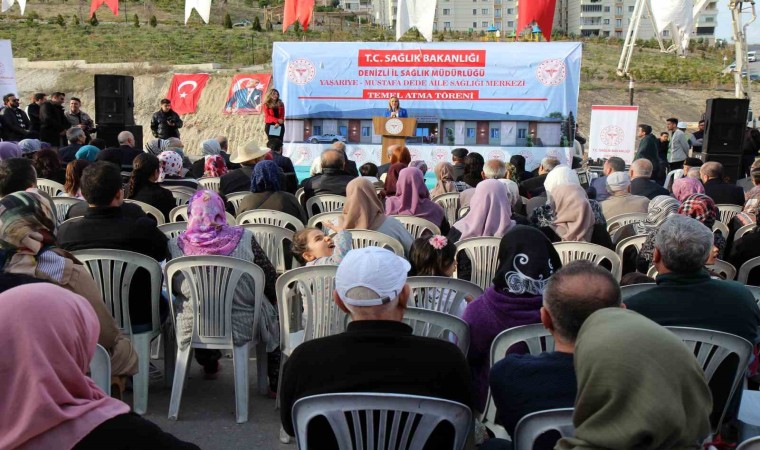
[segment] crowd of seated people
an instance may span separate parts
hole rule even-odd
[[[109,351],[116,386],[137,371],[137,357],[128,339],[120,335],[91,276],[71,252],[92,248],[134,251],[161,262],[184,256],[216,255],[242,259],[258,265],[265,274],[264,298],[255,299],[253,277],[244,277],[236,288],[232,311],[232,335],[235,343],[262,342],[267,346],[269,391],[279,393],[282,428],[293,436],[292,407],[300,398],[323,393],[360,392],[410,394],[453,400],[470,408],[474,416],[485,411],[490,394],[498,421],[511,437],[520,419],[535,411],[574,406],[575,434],[558,442],[556,436],[542,436],[535,448],[687,448],[706,439],[724,406],[732,402],[725,373],[708,383],[693,356],[664,326],[685,326],[729,333],[756,342],[760,311],[750,290],[713,270],[718,258],[738,266],[760,255],[759,226],[734,240],[738,227],[758,223],[760,188],[739,192],[737,186],[724,182],[718,162],[687,169],[666,188],[650,179],[654,170],[649,159],[635,160],[628,171],[614,157],[605,164],[605,174],[585,190],[575,170],[552,157],[544,158],[535,174],[528,171],[523,157],[487,161],[477,152],[455,148],[450,162],[436,164],[434,189],[425,186],[426,163],[413,160],[406,146],[393,147],[388,166],[356,165],[342,142],[323,150],[315,175],[296,183],[295,169],[279,142],[235,144],[220,136],[202,142],[198,161],[190,162],[178,138],[151,140],[143,151],[125,131],[118,147],[103,149],[74,140],[73,158],[64,165],[64,156],[54,150],[0,143],[0,247],[3,257],[0,278],[0,334],[34,321],[35,308],[54,308],[76,331],[67,343],[42,321],[28,328],[51,347],[8,359],[0,370],[0,391],[32,367],[50,376],[43,381],[28,380],[18,386],[63,390],[82,401],[75,405],[50,396],[6,394],[58,414],[81,419],[82,426],[44,426],[16,416],[10,426],[0,425],[0,448],[64,440],[73,448],[95,448],[120,438],[124,426],[143,430],[154,448],[193,448],[129,412],[128,405],[108,398],[84,376],[96,341]],[[308,199],[325,194],[345,196],[338,219],[294,232],[289,251],[302,266],[337,265],[333,302],[350,317],[346,332],[302,343],[289,356],[280,375],[278,299],[275,284],[280,274],[250,230],[229,221],[228,214],[260,210],[283,212],[305,223],[316,211],[305,210]],[[470,342],[466,356],[451,340],[415,336],[402,318],[413,300],[406,276],[456,277],[471,281],[474,262],[456,248],[461,241],[486,237],[499,238],[497,264],[488,285],[447,313],[462,319],[469,329]],[[623,300],[619,281],[608,269],[586,261],[563,263],[554,242],[586,242],[612,249],[623,238],[646,235],[645,242],[625,267],[626,280],[652,281],[656,287]],[[526,345],[515,345],[493,362],[490,347],[499,334],[515,327],[541,324],[555,341],[554,351],[530,355]],[[149,273],[137,270],[129,290],[132,331],[146,330],[152,320]],[[172,281],[179,346],[189,345],[193,327],[192,290],[182,276]],[[176,187],[192,190],[182,233],[170,240],[134,200],[157,208],[168,223],[177,204]],[[65,196],[84,200],[70,208],[63,224],[55,218],[55,199],[37,189],[38,178],[61,179]],[[379,232],[400,243],[401,255],[375,247],[354,248],[353,229]],[[225,365],[219,350],[197,349],[194,354],[205,378],[215,379]],[[309,448],[337,448],[327,420],[315,419],[309,426]],[[441,233],[413,235],[396,216],[412,216],[430,221]],[[714,229],[724,202],[743,207],[726,234]],[[457,193],[466,208],[451,224],[438,195]],[[511,448],[507,441],[490,437],[481,425],[475,426],[476,443],[484,450]],[[455,431],[444,424],[437,426],[425,448],[447,448]],[[611,236],[606,227],[617,215],[634,212],[646,218],[623,226]],[[79,349],[67,363],[52,357],[58,345]],[[27,310],[22,301],[31,283],[43,286]],[[160,297],[160,322],[168,321],[170,298]],[[207,177],[220,178],[218,192],[201,186]],[[754,186],[760,186],[760,164],[749,173]],[[234,207],[226,198],[238,193],[246,193]],[[442,291],[430,293],[432,305],[440,301]],[[258,323],[253,320],[256,307],[262,309]],[[736,408],[730,407],[729,420],[736,420]]]

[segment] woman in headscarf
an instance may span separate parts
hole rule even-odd
[[[672,188],[673,196],[680,202],[684,201],[689,196],[696,193],[704,193],[705,191],[704,187],[699,178],[699,168],[692,168],[687,176],[674,181]]]
[[[21,157],[23,152],[17,143],[4,141],[0,143],[0,160],[4,160],[12,158]]]
[[[428,167],[425,161],[419,160],[415,160],[410,162],[409,167],[414,167],[418,169],[422,172],[423,176],[425,175],[428,169]]]
[[[107,448],[162,448],[176,450],[199,450],[198,446],[178,440],[152,423],[133,413],[128,405],[107,395],[86,375],[98,341],[99,327],[97,315],[82,297],[49,283],[37,283],[12,288],[0,294],[0,338],[4,343],[5,356],[0,364],[0,414],[4,418],[0,423],[0,449],[66,449],[83,450]]]
[[[455,193],[459,192],[453,179],[453,167],[451,163],[445,162],[440,162],[435,166],[434,170],[436,177],[436,185],[430,192],[432,198],[448,193]]]
[[[152,139],[145,144],[145,152],[157,156],[161,154],[165,150],[168,148],[169,142],[168,140],[160,139]]]
[[[464,164],[464,173],[459,181],[463,181],[468,185],[474,188],[483,180],[482,174],[485,163],[483,156],[475,152],[471,152],[465,157]]]
[[[455,223],[448,234],[448,238],[453,242],[475,237],[502,237],[516,224],[511,218],[512,214],[511,207],[506,187],[497,180],[483,180],[477,187],[470,203],[470,211],[466,216]]]
[[[157,183],[161,173],[159,159],[154,155],[147,153],[142,153],[135,157],[133,161],[133,168],[126,194],[126,198],[144,202],[160,210],[163,214],[167,223],[170,221],[170,212],[176,206],[176,202],[171,192],[161,186]]]
[[[183,170],[183,159],[181,155],[175,151],[167,150],[158,155],[160,166],[160,175],[158,181],[162,186],[180,186],[187,187],[191,189],[197,189],[198,185],[197,181],[190,178],[186,178],[182,176]]]
[[[638,314],[621,308],[604,308],[590,315],[582,325],[575,345],[574,362],[578,388],[573,418],[575,428],[574,436],[561,439],[555,448],[559,450],[622,449],[701,449],[703,441],[710,433],[711,392],[705,380],[703,371],[690,351],[675,334]]]
[[[756,215],[760,207],[760,168],[750,170],[750,176],[753,186],[751,190],[745,192],[745,201],[742,212],[736,215],[729,225],[729,228],[733,231],[737,230],[743,226],[756,223]]]
[[[192,164],[190,170],[192,177],[197,179],[206,176],[212,176],[205,174],[206,170],[207,160],[211,157],[219,156],[223,159],[226,170],[230,170],[229,157],[226,153],[223,153],[221,145],[217,139],[208,139],[200,143],[202,157],[194,162]]]
[[[65,168],[63,167],[58,154],[55,150],[49,149],[42,149],[39,151],[34,153],[33,160],[33,164],[37,173],[37,177],[54,181],[63,184],[65,181]]]
[[[84,169],[91,164],[88,160],[78,159],[67,164],[66,173],[66,180],[64,186],[65,193],[60,196],[64,196],[78,198],[84,200],[84,198],[81,193],[81,188],[80,181]]]
[[[490,349],[494,338],[504,330],[521,325],[540,323],[543,291],[550,276],[561,268],[561,259],[551,243],[538,229],[518,224],[502,236],[498,255],[499,265],[491,286],[486,289],[485,293],[467,306],[463,318],[470,326],[470,345],[467,357],[471,368],[476,390],[478,410],[483,412],[488,390],[488,376],[490,368]],[[517,350],[526,351],[522,348]]]
[[[86,268],[69,253],[56,247],[56,222],[55,215],[48,202],[39,194],[32,192],[17,192],[0,199],[0,270],[5,273],[31,276],[44,281],[56,284],[87,299],[95,311],[100,327],[98,343],[107,349],[111,355],[112,375],[117,376],[133,375],[137,370],[137,356],[127,338],[120,333],[115,322],[105,305],[99,289]]]
[[[99,148],[92,145],[84,145],[76,152],[75,156],[77,160],[86,160],[92,162],[96,161],[97,154],[100,152]]]
[[[220,177],[226,174],[228,171],[225,161],[223,157],[219,155],[209,156],[204,157],[204,168],[203,177]]]
[[[24,139],[18,143],[19,148],[24,156],[30,155],[42,149],[41,141],[37,139]]]
[[[396,215],[406,215],[418,217],[429,221],[439,227],[442,235],[448,234],[450,226],[446,218],[444,209],[439,205],[430,200],[430,196],[421,171],[413,167],[409,167],[400,171],[395,196],[385,198],[386,209],[385,214],[389,216]]]
[[[641,235],[653,236],[660,225],[672,214],[676,214],[680,205],[679,201],[668,195],[661,195],[653,198],[649,203],[647,217],[645,220],[625,225],[621,227],[613,233],[613,242],[617,243],[626,238]],[[645,259],[651,263],[654,247],[654,237],[647,239],[638,251],[632,247],[627,248],[623,257],[623,275],[636,271],[638,258],[642,254]],[[646,273],[645,269],[642,273]]]
[[[188,203],[188,221],[186,231],[169,241],[168,245],[171,259],[186,256],[212,255],[227,256],[251,262],[259,266],[265,274],[264,299],[256,299],[254,295],[254,280],[249,276],[243,276],[235,289],[232,310],[232,332],[234,344],[241,345],[247,342],[264,342],[270,355],[269,368],[270,387],[276,392],[277,372],[279,364],[276,350],[279,344],[279,328],[277,316],[275,283],[277,278],[276,270],[251,232],[241,227],[228,224],[223,200],[217,193],[207,190],[198,190]],[[177,297],[175,301],[176,323],[180,349],[188,346],[192,336],[193,318],[188,301],[193,291],[182,275],[176,275],[171,282]],[[220,350],[195,349],[195,358],[204,368],[204,372],[208,378],[215,378],[219,368]],[[261,301],[261,323],[254,323],[255,301]]]
[[[691,194],[679,207],[677,213],[691,217],[699,221],[712,230],[716,220],[721,216],[718,208],[712,199],[704,194]],[[655,233],[651,232],[653,229],[647,229],[651,231],[639,252],[636,265],[638,271],[642,273],[646,273],[653,262],[654,242]],[[720,231],[714,231],[714,245],[718,250],[718,258],[722,258],[726,245],[726,239]],[[661,217],[661,221],[666,217]],[[640,228],[641,231],[646,228]]]
[[[399,241],[404,249],[405,255],[408,256],[410,248],[413,242],[413,237],[399,221],[391,217],[387,217],[384,213],[382,204],[376,193],[375,188],[369,180],[359,177],[349,182],[346,188],[347,198],[342,211],[342,228],[347,230],[354,229],[366,229],[381,232]]]
[[[760,208],[756,208],[754,220],[756,225],[753,230],[745,234],[733,243],[728,260],[738,271],[744,263],[753,258],[760,256]],[[746,285],[760,286],[760,270],[751,270]]]
[[[257,163],[253,169],[250,188],[252,193],[245,196],[238,207],[238,214],[252,210],[262,209],[279,211],[293,216],[305,223],[306,219],[304,212],[294,195],[282,190],[278,166],[274,161],[265,160]]]
[[[400,172],[408,166],[402,163],[393,163],[389,168],[385,180],[384,184],[385,188],[384,190],[387,197],[395,196],[397,187],[398,179]]]

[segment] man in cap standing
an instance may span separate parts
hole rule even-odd
[[[352,320],[344,333],[308,341],[298,346],[285,364],[280,389],[282,426],[289,435],[294,435],[291,410],[294,403],[302,397],[327,393],[360,392],[394,393],[425,396],[451,400],[471,406],[473,397],[469,369],[463,353],[453,344],[444,340],[413,336],[411,327],[401,322],[411,293],[405,279],[411,264],[387,250],[376,247],[350,250],[336,271],[334,300],[338,307],[350,315]],[[333,433],[324,419],[320,418],[309,424],[308,448],[338,448]],[[453,433],[450,427],[437,427],[424,448],[446,448],[451,446]]]
[[[452,151],[452,159],[453,169],[452,176],[455,181],[464,175],[464,158],[468,155],[469,151],[464,148],[457,148]]]

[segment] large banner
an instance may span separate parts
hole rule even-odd
[[[11,41],[9,40],[0,40],[0,91],[0,95],[4,95],[8,93],[12,93],[18,96],[15,74],[12,52]]]
[[[168,91],[166,96],[171,102],[173,110],[179,114],[195,113],[201,94],[206,85],[209,78],[209,74],[174,74]]]
[[[589,159],[606,159],[613,156],[621,157],[627,164],[632,163],[636,152],[636,136],[638,113],[638,106],[592,106],[589,142]]]
[[[225,104],[224,110],[224,114],[238,114],[242,115],[251,114],[261,114],[261,106],[265,99],[272,76],[271,74],[238,74],[233,77]]]
[[[548,117],[567,117],[571,112],[576,116],[581,62],[581,43],[453,43],[281,42],[273,45],[273,78],[284,102],[288,119],[329,118],[368,118],[385,113],[390,97],[396,96],[410,117],[432,117],[438,120],[488,120],[539,121]]]

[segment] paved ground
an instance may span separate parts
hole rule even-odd
[[[144,417],[159,425],[162,429],[186,441],[192,442],[205,450],[267,449],[296,450],[295,442],[285,445],[279,443],[279,412],[274,409],[275,400],[260,396],[256,387],[256,365],[254,357],[250,360],[249,371],[250,384],[249,391],[249,422],[239,425],[235,421],[235,404],[232,359],[223,357],[220,377],[216,381],[203,380],[201,367],[194,361],[184,388],[178,421],[171,421],[167,418],[171,389],[164,386],[162,381],[152,383],[149,392],[148,412]],[[132,404],[131,393],[127,393],[125,400],[128,404]],[[157,366],[163,369],[163,361],[159,359]]]

